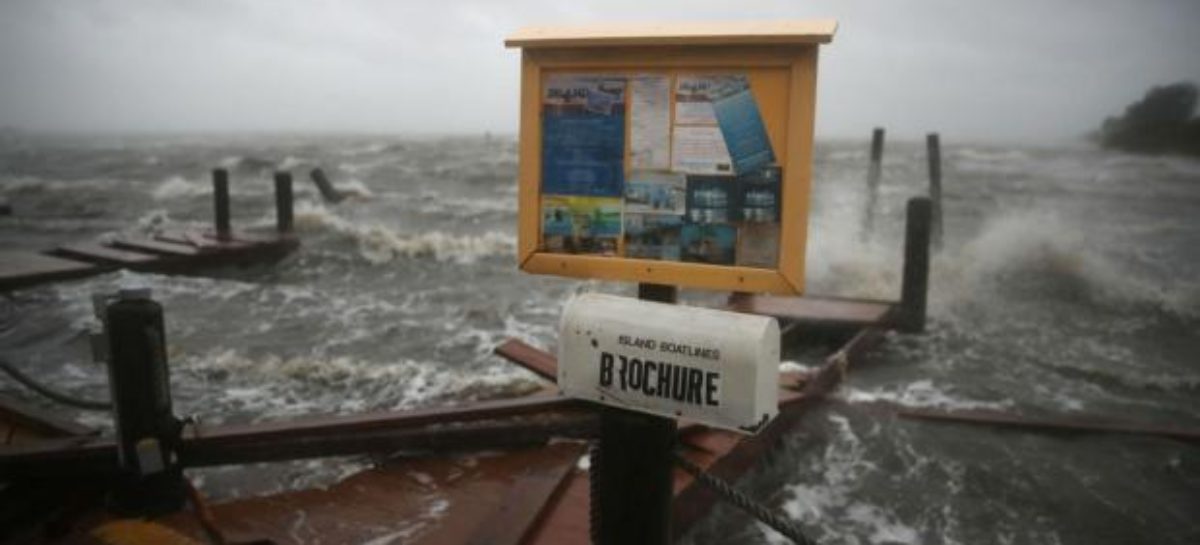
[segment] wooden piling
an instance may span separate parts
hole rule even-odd
[[[334,203],[338,203],[345,199],[345,195],[335,188],[321,168],[314,168],[310,173],[310,177],[320,192],[325,201]]]
[[[925,197],[916,197],[908,200],[906,212],[906,229],[899,328],[906,333],[922,333],[925,327],[930,260],[930,239],[932,204],[930,199]]]
[[[861,238],[864,242],[869,239],[873,232],[878,196],[878,188],[881,175],[881,165],[885,135],[885,128],[877,127],[873,130],[870,155],[870,163],[867,182],[868,188],[867,203],[865,207]]]
[[[277,228],[278,232],[283,233],[292,233],[294,224],[293,217],[293,196],[292,177],[290,172],[280,171],[275,173],[274,179]]]
[[[592,451],[590,474],[593,506],[592,533],[593,543],[600,545],[615,545],[632,543],[665,545],[670,542],[673,487],[673,464],[671,453],[674,447],[677,425],[675,420],[606,406],[602,408],[601,430],[600,437]],[[639,299],[670,303],[677,300],[677,287],[639,283],[638,292]]]
[[[929,195],[932,202],[932,244],[935,249],[941,249],[943,241],[942,189],[941,155],[940,150],[940,138],[938,133],[928,133],[927,138],[927,154],[929,169]]]
[[[228,179],[228,170],[219,168],[212,171],[215,225],[217,240],[226,241],[232,239],[232,233],[230,217],[230,205]]]

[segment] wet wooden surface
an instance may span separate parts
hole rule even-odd
[[[245,538],[268,538],[279,544],[340,543],[483,544],[503,545],[521,543],[527,530],[558,491],[585,451],[584,443],[564,442],[538,448],[455,457],[432,457],[394,460],[376,469],[363,471],[324,490],[305,490],[229,502],[211,506],[217,524],[223,531]],[[204,536],[194,517],[182,512],[162,521],[196,539]]]
[[[775,317],[781,319],[813,324],[852,327],[865,327],[882,324],[886,322],[896,304],[888,302],[828,298],[772,296],[762,295],[737,294],[729,298],[728,309],[734,311]]]
[[[6,291],[47,283],[95,275],[122,268],[140,271],[178,274],[192,272],[204,267],[274,261],[298,247],[298,240],[292,235],[236,233],[228,240],[217,240],[209,233],[197,231],[176,231],[152,236],[124,236],[105,241],[97,240],[68,243],[42,253],[8,251],[0,252],[0,291]]]
[[[12,251],[0,251],[0,290],[9,290],[37,284],[42,282],[64,280],[97,274],[106,270],[95,264],[45,255],[32,252]]]
[[[210,506],[214,521],[227,537],[239,539],[267,538],[279,543],[587,543],[590,517],[589,472],[577,466],[586,449],[586,443],[558,440],[532,447],[506,447],[502,450],[413,454],[358,473],[322,490],[309,489],[231,501]],[[747,436],[694,423],[681,423],[679,439],[683,455],[714,475],[733,481],[753,468],[782,435],[795,426],[808,409],[836,387],[852,362],[882,337],[882,327],[863,328],[812,373],[781,373],[779,397],[780,415],[756,436]],[[403,415],[385,414],[319,418],[304,422],[257,424],[187,432],[186,436],[216,453],[250,439],[269,443],[297,441],[301,448],[340,429],[352,429],[355,433],[396,432],[396,427],[425,426],[453,429],[446,419],[473,420],[493,425],[497,418],[522,417],[577,410],[576,402],[553,395],[556,388],[549,386],[542,395],[507,401],[487,402],[472,407],[433,409]],[[674,471],[674,532],[679,536],[708,513],[718,497],[682,470]],[[555,356],[513,339],[499,346],[496,352],[550,380],[557,374]],[[200,541],[205,535],[193,512],[181,512],[156,521]],[[95,543],[83,532],[76,539],[58,543]],[[372,448],[377,451],[388,445],[385,441]],[[81,441],[68,438],[48,441]]]

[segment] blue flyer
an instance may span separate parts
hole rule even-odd
[[[625,79],[597,76],[559,76],[550,78],[546,85],[543,106],[542,133],[542,194],[585,196],[624,196],[625,110]]]
[[[755,171],[775,161],[769,138],[755,100],[748,86],[744,85],[740,89],[718,98],[714,96],[712,104],[713,110],[734,166],[734,172],[738,175]]]

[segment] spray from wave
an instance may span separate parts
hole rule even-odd
[[[937,255],[934,263],[931,295],[932,303],[945,305],[966,301],[999,300],[1006,296],[1041,297],[1111,307],[1150,305],[1169,313],[1186,316],[1194,314],[1198,309],[1194,293],[1196,285],[1161,286],[1135,273],[1103,253],[1101,245],[1090,239],[1088,229],[1079,222],[1071,221],[1056,213],[1036,210],[999,214],[985,221],[978,234],[964,244]]]
[[[511,255],[515,251],[516,239],[510,232],[487,232],[479,235],[446,233],[441,231],[431,231],[409,234],[403,234],[381,224],[363,225],[341,217],[321,205],[303,204],[296,211],[296,224],[299,229],[316,231],[326,230],[349,237],[355,241],[361,257],[373,264],[387,264],[399,258],[430,258],[440,261],[450,261],[468,265],[488,256]]]

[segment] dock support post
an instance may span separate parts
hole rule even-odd
[[[930,180],[929,195],[932,201],[932,243],[934,248],[940,250],[943,244],[942,181],[940,143],[939,133],[928,133],[927,138],[927,154]]]
[[[114,420],[116,424],[120,479],[111,497],[111,507],[120,514],[160,514],[176,511],[182,507],[185,496],[182,468],[175,453],[180,441],[181,425],[172,412],[162,306],[151,299],[149,289],[121,289],[116,301],[104,308],[104,320],[108,342],[108,370]]]
[[[290,172],[281,171],[275,173],[274,177],[277,231],[282,234],[291,233],[293,230],[293,194],[292,177]]]
[[[601,435],[592,451],[591,464],[592,538],[594,545],[642,544],[663,545],[669,543],[671,532],[670,516],[673,493],[673,467],[672,456],[677,428],[676,420],[610,407],[602,407]],[[675,303],[677,296],[677,287],[655,284],[638,284],[639,299],[669,303]]]
[[[310,171],[310,176],[315,185],[316,185],[324,200],[335,204],[341,202],[346,197],[342,193],[335,188],[321,168],[315,168]]]
[[[899,327],[901,331],[909,333],[919,333],[924,331],[926,319],[927,298],[930,262],[930,241],[932,204],[930,199],[925,197],[916,197],[907,201],[905,242]]]
[[[868,175],[868,189],[867,202],[865,208],[862,229],[860,236],[861,240],[865,242],[871,237],[874,229],[874,218],[876,211],[878,196],[878,187],[881,175],[881,165],[885,134],[885,129],[877,126],[873,131],[871,144],[870,159],[870,165]]]
[[[212,170],[212,176],[214,203],[215,227],[217,239],[223,241],[231,240],[230,202],[229,198],[228,171],[220,168]]]

